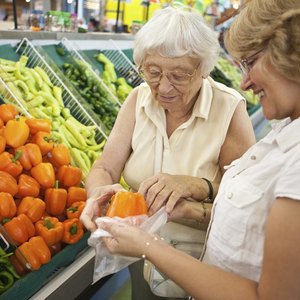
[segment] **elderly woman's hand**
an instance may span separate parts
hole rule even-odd
[[[180,200],[187,199],[192,196],[190,189],[191,184],[187,176],[181,175],[172,175],[164,173],[160,173],[147,179],[141,183],[139,190],[140,193],[144,195],[149,209],[149,214],[151,215],[158,211],[162,206],[166,205],[166,212],[171,213],[176,204]]]
[[[85,207],[80,217],[80,219],[83,224],[89,231],[93,231],[96,230],[96,225],[93,220],[96,217],[102,216],[101,215],[103,209],[111,198],[116,192],[124,190],[124,188],[119,184],[115,184],[113,185],[108,185],[99,187],[94,190],[91,194],[92,196],[87,199]]]
[[[205,221],[206,217],[210,212],[211,208],[211,204],[206,203],[205,205],[202,203],[186,200],[180,200],[176,205],[169,215],[168,220],[170,221],[178,219],[183,218],[194,220],[195,220],[201,223],[201,222]]]
[[[150,234],[142,230],[137,227],[133,226],[123,223],[116,224],[104,222],[101,224],[101,228],[110,233],[113,237],[108,237],[102,238],[106,246],[111,253],[125,255],[125,256],[140,257],[145,253],[146,243],[153,239],[153,235]]]

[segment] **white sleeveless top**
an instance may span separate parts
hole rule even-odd
[[[136,122],[132,138],[132,152],[125,166],[123,175],[125,180],[133,190],[137,191],[141,182],[157,173],[155,169],[155,163],[159,158],[160,162],[160,172],[172,174],[204,177],[214,181],[219,182],[221,178],[218,161],[220,150],[224,142],[229,125],[234,112],[239,101],[243,101],[243,97],[236,91],[221,84],[216,82],[210,78],[206,78],[203,82],[199,96],[195,103],[191,117],[176,129],[168,139],[166,131],[166,118],[164,109],[160,106],[158,102],[153,100],[149,86],[143,82],[139,87],[136,106]],[[162,145],[160,152],[155,155],[157,142],[161,138]]]

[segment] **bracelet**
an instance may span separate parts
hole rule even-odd
[[[210,202],[213,202],[214,189],[213,188],[211,181],[205,178],[201,178],[207,183],[209,190],[209,192],[207,197],[206,200]]]
[[[156,235],[154,238],[154,241],[163,240],[165,239],[162,237],[158,238]],[[148,241],[145,243],[146,247],[148,247],[152,244]],[[141,255],[142,259],[146,259],[146,257],[147,257],[145,253],[144,253]]]

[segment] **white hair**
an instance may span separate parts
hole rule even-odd
[[[138,32],[135,37],[133,58],[137,66],[141,65],[147,55],[159,54],[164,57],[172,58],[186,56],[199,59],[200,67],[202,74],[207,75],[212,71],[219,55],[220,47],[218,39],[218,33],[214,32],[204,21],[202,16],[195,11],[188,11],[181,7],[176,8],[172,7],[168,7],[156,11],[154,15]]]

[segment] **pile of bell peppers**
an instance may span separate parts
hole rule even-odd
[[[91,166],[102,151],[105,142],[105,138],[101,136],[102,143],[97,143],[100,139],[99,135],[96,142],[97,125],[85,125],[73,117],[69,108],[65,107],[64,98],[68,102],[68,106],[74,106],[69,104],[69,99],[67,91],[62,87],[53,83],[45,70],[39,66],[27,67],[28,57],[23,54],[17,62],[3,59],[0,59],[0,77],[5,83],[10,91],[28,113],[35,118],[42,119],[48,119],[51,123],[52,136],[58,141],[66,146],[70,151],[74,164],[82,170],[84,179],[85,179]],[[46,130],[43,130],[35,136],[33,143],[39,143],[41,147],[42,155],[51,147],[45,137],[49,137]],[[0,84],[0,94],[6,103],[14,103],[14,99],[8,94],[6,88]],[[11,131],[19,129],[27,130],[14,121],[9,124]],[[37,130],[36,125],[31,123],[31,134]],[[78,112],[72,112],[80,116],[84,116],[79,106],[78,108]],[[10,139],[11,147],[17,147],[14,140]],[[107,112],[107,116],[111,116],[111,112]],[[27,134],[25,131],[23,137],[26,138]],[[106,130],[104,126],[101,126],[103,130]],[[23,142],[19,136],[19,142]],[[90,108],[83,105],[86,109]]]
[[[51,132],[51,122],[47,119],[36,119],[20,116],[17,109],[12,104],[1,104],[0,109],[0,220],[2,227],[9,238],[9,242],[17,247],[14,253],[8,258],[16,270],[16,275],[21,276],[27,273],[26,267],[29,262],[30,270],[36,270],[50,261],[52,257],[66,245],[76,243],[83,237],[85,229],[79,219],[87,198],[87,193],[83,186],[82,169],[73,165],[69,149],[63,144],[56,141]],[[0,294],[11,282],[10,278],[19,279],[15,276],[8,276],[6,271],[1,269],[1,251],[0,253]]]

